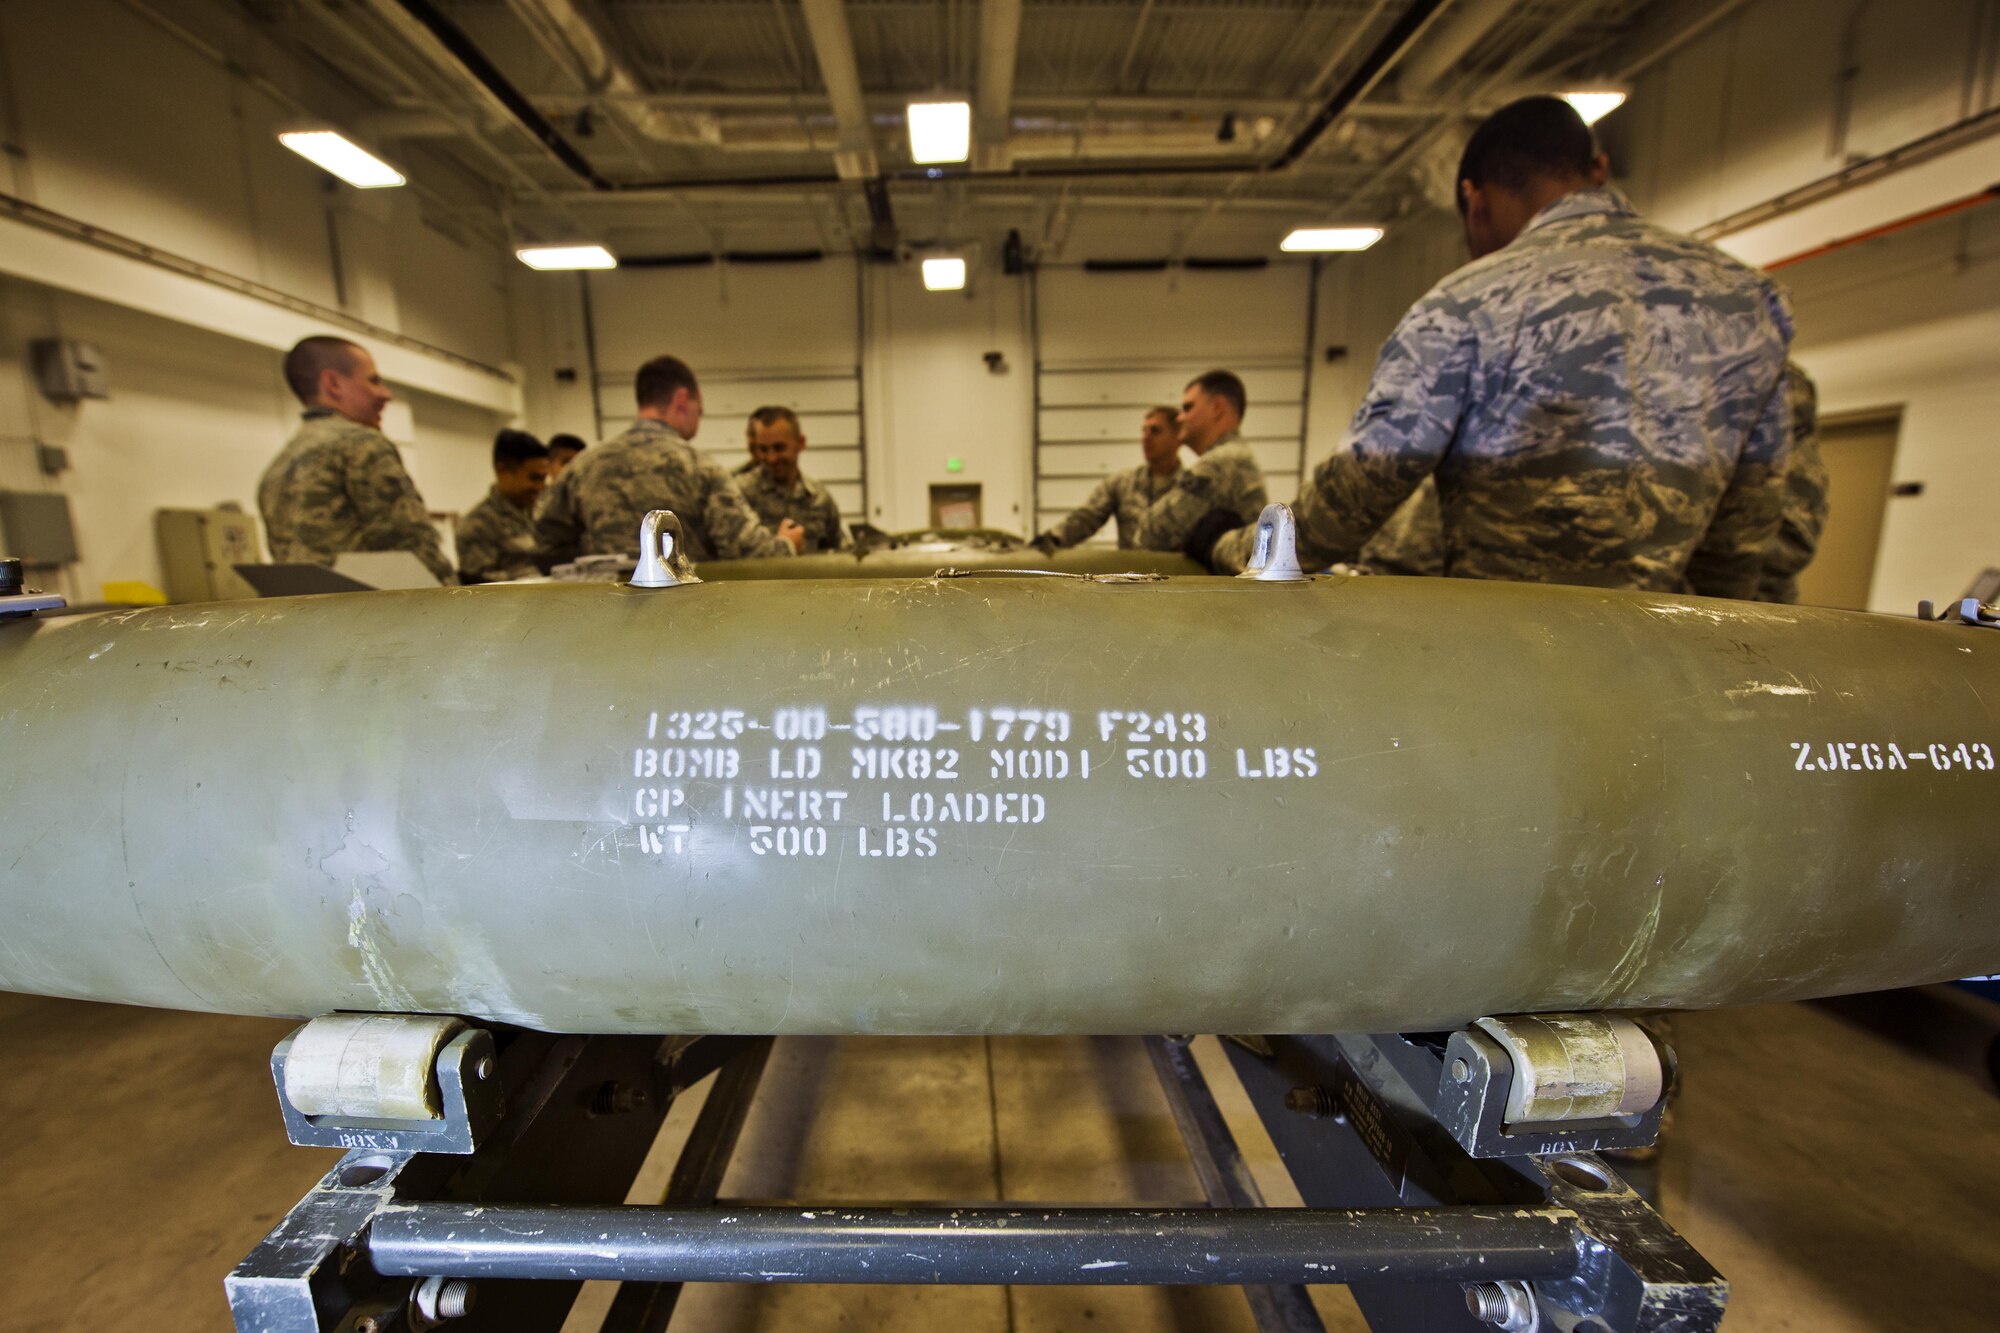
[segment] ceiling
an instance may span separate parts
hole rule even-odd
[[[524,240],[604,239],[624,257],[811,248],[843,251],[946,241],[995,243],[1011,229],[1041,258],[1270,255],[1285,229],[1306,221],[1390,221],[1449,199],[1449,170],[1473,117],[1518,94],[1625,78],[1720,0],[1003,0],[240,0],[265,32],[346,83],[363,110],[349,128],[393,156],[445,155],[478,179],[511,235]],[[974,102],[973,162],[928,170],[910,162],[902,109],[913,96]]]

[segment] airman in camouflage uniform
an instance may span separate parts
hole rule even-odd
[[[1497,112],[1495,122],[1529,105],[1543,120],[1565,115],[1581,137],[1585,165],[1558,177],[1528,176],[1533,193],[1507,183],[1510,199],[1547,198],[1504,227],[1500,204],[1480,204],[1504,187],[1459,172],[1475,261],[1445,279],[1409,311],[1382,350],[1371,384],[1341,446],[1302,486],[1297,508],[1301,560],[1309,569],[1351,559],[1427,477],[1435,475],[1444,535],[1444,572],[1451,575],[1751,597],[1759,586],[1764,547],[1776,527],[1791,430],[1781,380],[1792,328],[1788,304],[1767,278],[1702,243],[1645,222],[1603,182],[1607,168],[1573,110],[1540,97]],[[1241,569],[1255,532],[1236,532],[1217,542],[1210,558],[1220,570]],[[1503,233],[1492,246],[1474,236]]]
[[[736,481],[746,500],[768,529],[775,531],[782,521],[789,519],[805,529],[807,551],[829,551],[841,549],[847,542],[838,501],[821,484],[801,474],[789,488],[781,486],[763,466],[757,466],[736,476]]]
[[[1798,599],[1797,575],[1811,562],[1826,522],[1828,475],[1820,450],[1817,427],[1817,393],[1815,383],[1796,362],[1786,362],[1785,392],[1791,426],[1791,459],[1785,474],[1781,524],[1767,545],[1756,600],[1795,603]],[[1369,573],[1441,577],[1445,572],[1445,537],[1435,478],[1428,478],[1364,547],[1356,563]]]
[[[527,432],[509,429],[498,433],[492,454],[496,480],[486,497],[456,522],[456,540],[461,579],[468,584],[531,577],[539,572],[534,511],[553,470],[552,450]]]
[[[544,560],[553,564],[595,554],[636,555],[640,522],[651,509],[668,509],[679,517],[689,559],[792,555],[803,537],[795,525],[782,524],[776,534],[766,530],[723,465],[695,450],[690,441],[701,420],[700,394],[692,372],[674,357],[657,357],[641,367],[635,380],[640,416],[624,433],[576,457],[551,484],[536,526]]]
[[[536,527],[545,558],[559,564],[589,554],[636,554],[640,522],[651,509],[671,509],[680,519],[689,557],[694,560],[793,555],[793,546],[766,530],[726,470],[664,421],[642,418],[623,433],[579,455],[554,481]]]
[[[1785,476],[1780,526],[1767,546],[1757,599],[1796,604],[1799,595],[1798,574],[1811,563],[1827,520],[1829,477],[1821,452],[1818,429],[1818,399],[1815,381],[1795,362],[1786,363],[1786,386],[1791,424],[1792,458]]]
[[[454,577],[437,532],[394,444],[378,430],[382,409],[392,399],[368,351],[343,339],[321,335],[302,340],[286,355],[286,379],[306,408],[300,427],[260,479],[258,500],[274,562],[331,565],[342,552],[412,551],[439,581],[450,582]]]
[[[807,443],[795,413],[787,407],[775,406],[758,408],[749,418],[746,435],[752,455],[750,463],[737,469],[733,475],[745,497],[767,527],[774,531],[787,519],[804,529],[806,551],[830,551],[842,549],[847,541],[838,501],[821,485],[803,474],[797,462]]]
[[[1065,517],[1058,525],[1037,537],[1033,544],[1049,552],[1077,545],[1094,535],[1108,519],[1116,519],[1117,546],[1122,550],[1137,547],[1137,532],[1150,507],[1171,489],[1180,471],[1177,408],[1157,407],[1150,410],[1143,421],[1141,444],[1146,461],[1134,468],[1109,475],[1092,491],[1084,504]]]
[[[1179,420],[1180,442],[1196,455],[1196,461],[1180,470],[1171,489],[1148,509],[1135,534],[1139,548],[1169,551],[1186,549],[1202,533],[1255,523],[1269,500],[1261,468],[1238,430],[1247,404],[1241,380],[1228,371],[1211,371],[1186,385]]]
[[[538,545],[534,513],[522,509],[491,489],[488,495],[456,522],[456,541],[462,580],[469,583],[503,581],[534,576],[538,571],[536,556]]]

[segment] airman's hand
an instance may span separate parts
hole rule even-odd
[[[803,551],[806,538],[805,531],[801,525],[790,519],[781,520],[776,534],[791,545],[795,554]]]

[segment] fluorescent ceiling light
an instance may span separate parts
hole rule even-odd
[[[921,264],[922,276],[926,289],[932,291],[953,291],[962,290],[966,283],[967,262],[963,257],[937,257],[924,259]]]
[[[277,137],[283,145],[354,187],[366,189],[402,186],[407,183],[404,175],[336,132],[330,130],[283,132]]]
[[[910,149],[913,161],[919,164],[963,162],[969,158],[971,109],[967,101],[909,103],[907,110]]]
[[[1280,245],[1281,251],[1296,252],[1362,251],[1371,247],[1381,240],[1384,234],[1384,228],[1369,226],[1348,226],[1340,227],[1296,228],[1286,235]]]
[[[604,246],[597,244],[571,244],[528,247],[517,249],[516,255],[525,265],[538,270],[612,269],[617,267],[617,260]]]
[[[1618,107],[1626,100],[1626,92],[1613,90],[1578,90],[1560,94],[1579,114],[1587,125],[1592,125]]]

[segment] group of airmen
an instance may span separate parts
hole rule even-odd
[[[1790,356],[1792,313],[1775,283],[1710,246],[1644,220],[1608,183],[1608,161],[1567,102],[1536,96],[1503,107],[1475,130],[1461,157],[1455,189],[1471,259],[1409,309],[1382,349],[1364,398],[1339,446],[1303,480],[1295,505],[1301,565],[1791,600],[1826,519],[1826,472],[1818,457],[1814,386]],[[660,356],[639,369],[635,424],[559,469],[534,439],[507,431],[495,448],[495,490],[459,525],[460,573],[470,581],[517,576],[583,555],[632,553],[641,517],[652,508],[676,512],[692,559],[790,555],[844,544],[837,504],[797,466],[806,439],[789,408],[760,408],[746,431],[752,458],[735,475],[691,446],[703,414],[699,384],[684,362]],[[365,350],[338,338],[304,341],[287,359],[287,379],[307,409],[300,431],[265,475],[259,497],[275,559],[329,562],[342,550],[412,549],[442,580],[454,576],[394,447],[377,429],[388,393]],[[1183,552],[1219,574],[1243,570],[1268,493],[1241,426],[1248,406],[1242,380],[1220,369],[1186,384],[1179,406],[1150,409],[1141,427],[1142,464],[1107,478],[1083,506],[1034,541],[1046,550],[1077,544],[1114,519],[1120,546]]]
[[[701,389],[691,368],[673,356],[656,357],[636,375],[637,416],[630,428],[593,448],[574,435],[556,435],[546,444],[524,431],[502,430],[492,446],[494,481],[487,495],[456,522],[457,567],[447,557],[421,497],[379,422],[391,395],[367,349],[343,338],[320,334],[297,343],[286,356],[285,377],[304,408],[302,425],[262,476],[258,499],[275,562],[331,564],[341,552],[403,550],[413,553],[440,582],[481,583],[530,577],[583,556],[631,554],[642,515],[663,507],[679,514],[690,559],[774,556],[840,548],[847,541],[836,499],[798,467],[806,439],[796,413],[780,405],[753,412],[746,433],[751,460],[733,474],[691,446],[702,419]]]

